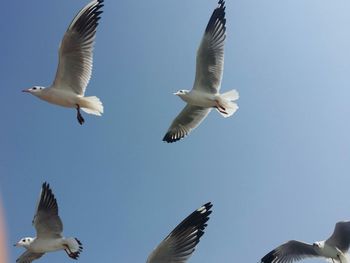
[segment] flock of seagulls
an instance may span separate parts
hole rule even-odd
[[[235,102],[239,97],[238,91],[233,90],[220,94],[220,90],[224,63],[224,47],[226,35],[225,0],[219,0],[218,5],[213,12],[209,20],[197,52],[195,81],[192,90],[181,90],[174,93],[187,103],[184,108],[173,121],[165,135],[163,141],[170,143],[178,141],[186,136],[201,123],[213,108],[226,118],[234,114],[238,108]],[[74,18],[63,37],[59,50],[59,62],[55,79],[50,87],[35,86],[24,91],[50,103],[65,107],[76,109],[78,122],[82,125],[85,121],[80,111],[99,116],[103,113],[103,105],[99,98],[93,96],[85,97],[85,91],[91,77],[93,60],[93,51],[98,23],[102,13],[103,0],[94,0],[85,6]],[[16,263],[29,263],[41,257],[48,252],[64,250],[71,259],[78,259],[83,247],[81,242],[76,238],[66,238],[62,237],[63,225],[58,213],[58,207],[56,199],[48,183],[42,185],[41,192],[33,222],[37,237],[23,237],[14,246],[23,247],[27,250],[17,259]],[[350,221],[336,223],[333,234],[326,240],[310,244],[295,240],[291,240],[272,250],[261,259],[260,263],[290,263],[310,257],[323,257],[334,262],[347,263],[347,258],[346,254],[350,245]],[[212,204],[208,202],[185,218],[150,254],[146,263],[163,263],[186,262],[193,253],[203,234],[211,213]]]
[[[84,97],[84,95],[92,73],[93,57],[93,51],[98,23],[103,5],[103,0],[95,0],[84,7],[74,18],[63,37],[59,50],[59,62],[55,79],[50,87],[35,86],[22,91],[31,94],[47,102],[61,106],[76,109],[78,122],[82,125],[84,120],[80,110],[100,117],[103,112],[103,105],[99,98],[95,96]],[[239,108],[235,102],[240,97],[236,89],[219,95],[223,72],[224,58],[224,44],[226,36],[225,2],[220,0],[209,21],[197,53],[195,82],[191,91],[183,90],[174,93],[187,103],[185,107],[175,119],[162,140],[169,143],[182,139],[200,124],[214,107],[223,117],[229,117]]]

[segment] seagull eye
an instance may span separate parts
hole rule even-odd
[[[27,240],[23,239],[22,242],[25,242]]]
[[[31,89],[35,90],[38,88],[34,87]]]

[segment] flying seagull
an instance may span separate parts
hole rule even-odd
[[[93,50],[98,22],[102,11],[99,10],[103,7],[103,0],[94,0],[85,6],[75,17],[69,26],[62,40],[59,50],[59,62],[54,82],[50,87],[46,88],[40,86],[36,86],[22,91],[27,92],[37,97],[50,103],[70,108],[75,108],[77,111],[77,117],[78,121],[81,125],[85,122],[80,112],[80,109],[89,114],[93,114],[99,116],[103,113],[103,106],[101,100],[95,96],[84,97],[85,91],[91,77],[93,60]]]
[[[226,37],[225,1],[220,0],[217,7],[213,12],[207,26],[203,37],[197,52],[196,65],[196,74],[194,84],[192,90],[181,90],[173,94],[178,96],[187,103],[187,104],[173,122],[165,135],[163,141],[170,143],[180,140],[187,135],[201,123],[214,107],[222,116],[227,117],[231,116],[238,108],[237,104],[234,101],[238,99],[239,95],[235,89],[219,95],[223,71],[224,61],[224,42]]]
[[[314,257],[323,257],[327,259],[330,259],[334,262],[347,263],[346,252],[348,251],[350,243],[350,221],[342,221],[335,224],[335,228],[333,233],[327,240],[323,241],[315,242],[311,244],[306,243],[294,240],[289,241],[281,245],[270,252],[261,259],[261,263],[290,263],[301,260],[305,258]]]
[[[29,263],[36,259],[40,258],[42,256],[47,252],[63,250],[67,253],[67,255],[73,259],[77,259],[82,251],[82,243],[76,238],[66,238],[62,237],[63,225],[58,213],[58,208],[56,200],[48,183],[44,182],[42,186],[40,197],[32,223],[36,229],[37,236],[33,238],[31,237],[24,237],[14,245],[19,247],[23,247],[27,249],[16,261],[18,263]]]
[[[201,237],[204,233],[204,230],[207,225],[206,223],[209,219],[209,215],[210,215],[212,211],[210,211],[212,205],[210,202],[205,204],[191,214],[180,223],[158,246],[152,251],[147,260],[147,263],[183,263],[187,261],[195,250],[196,245],[199,243]]]

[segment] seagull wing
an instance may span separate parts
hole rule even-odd
[[[37,259],[44,255],[46,253],[35,253],[27,250],[27,251],[24,252],[16,261],[16,263],[29,263],[36,259]]]
[[[168,130],[163,139],[163,141],[170,143],[177,141],[186,136],[202,122],[208,114],[212,108],[206,108],[187,104],[184,108],[175,119]]]
[[[44,238],[51,238],[60,237],[63,230],[63,225],[61,220],[58,214],[58,208],[56,199],[53,194],[48,183],[43,183],[40,195],[40,199],[37,206],[36,213],[33,219],[33,225],[36,227],[37,237]]]
[[[337,223],[336,223],[334,231],[330,238],[326,239],[326,243],[339,249],[344,253],[348,251],[350,244],[350,221],[342,221]]]
[[[93,49],[96,31],[100,17],[102,4],[103,0],[95,0],[86,5],[75,17],[68,28],[61,43],[59,51],[59,63],[55,79],[52,87],[69,90],[79,95],[84,95],[86,87],[90,79],[92,70],[93,58]]]
[[[204,233],[204,230],[207,225],[206,223],[209,219],[209,215],[210,215],[212,211],[210,211],[212,204],[211,203],[207,203],[191,214],[185,219],[152,251],[147,260],[147,263],[182,263],[187,261],[194,251],[196,246],[199,242],[201,237]]]
[[[226,37],[225,33],[226,29],[225,25],[226,21],[225,16],[225,0],[220,0],[218,7],[214,11],[209,21],[197,53],[196,66],[196,75],[193,89],[215,94],[219,91],[223,72],[224,60],[224,41]]]
[[[313,245],[306,243],[294,240],[292,240],[287,242],[276,248],[270,252],[261,259],[261,263],[290,263],[309,257],[318,257],[320,256],[314,248]]]

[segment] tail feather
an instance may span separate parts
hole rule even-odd
[[[225,99],[230,101],[234,101],[239,99],[239,94],[237,90],[231,90],[229,91],[222,94],[221,93],[221,97]]]
[[[235,113],[239,107],[238,106],[234,101],[238,100],[239,98],[239,94],[236,90],[233,90],[229,91],[220,95],[219,96],[218,100],[220,107],[221,105],[221,110],[217,109],[220,114],[224,117],[229,117]]]
[[[92,96],[88,97],[82,97],[79,104],[80,108],[85,112],[89,114],[91,114],[99,116],[103,113],[103,105],[99,98],[95,96]]]

